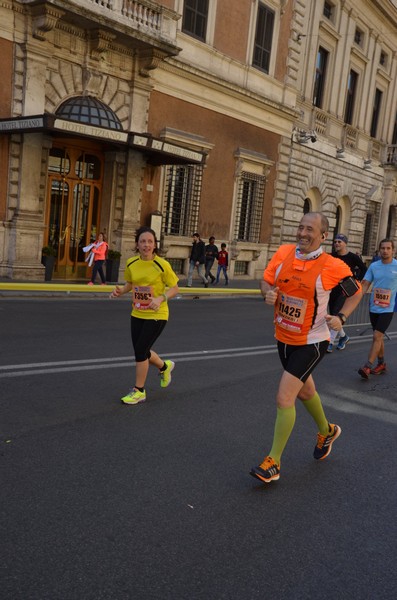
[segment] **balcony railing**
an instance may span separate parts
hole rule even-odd
[[[157,38],[161,38],[176,45],[177,27],[177,22],[180,16],[174,11],[149,0],[58,0],[55,4],[42,2],[40,11],[44,14],[48,14],[54,10],[64,11],[64,15],[71,14],[77,15],[83,14],[85,18],[96,20],[95,15],[105,19],[109,28],[116,24],[130,27],[143,33]],[[38,11],[37,0],[18,0],[24,4],[32,6],[33,10]]]
[[[110,11],[115,15],[121,15],[126,18],[136,26],[143,27],[157,31],[161,30],[162,11],[160,6],[144,0],[139,1],[131,0],[85,0],[79,4],[90,4]]]

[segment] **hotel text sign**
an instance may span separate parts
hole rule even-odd
[[[44,124],[44,120],[43,117],[32,117],[34,118],[29,118],[9,120],[0,122],[0,131],[5,132],[9,132],[30,129],[42,128]]]
[[[134,135],[133,139],[133,143],[136,145],[148,147],[158,151],[162,151],[172,155],[181,157],[199,162],[201,162],[203,158],[202,154],[188,149],[186,148],[158,140],[153,139],[142,136]]]
[[[128,134],[125,132],[118,130],[114,130],[97,127],[87,124],[78,123],[60,119],[56,119],[54,123],[54,128],[71,133],[90,136],[117,142],[127,142]]]

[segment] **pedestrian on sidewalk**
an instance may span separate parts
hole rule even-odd
[[[197,231],[193,235],[193,241],[190,256],[189,269],[188,276],[187,287],[191,287],[194,269],[196,268],[199,276],[206,287],[208,287],[208,281],[205,275],[205,243],[201,240],[200,235]]]
[[[352,276],[350,269],[344,262],[326,253],[322,246],[328,234],[328,219],[320,213],[314,212],[303,215],[297,230],[297,244],[282,245],[272,258],[264,273],[261,291],[266,304],[274,305],[275,321],[275,335],[280,359],[284,369],[277,393],[277,413],[272,448],[260,465],[251,469],[251,475],[266,483],[279,479],[282,454],[294,427],[296,414],[295,403],[298,398],[315,422],[319,430],[313,456],[317,460],[323,460],[330,454],[332,445],[341,433],[341,427],[328,421],[315,385],[312,373],[325,354],[329,339],[329,328],[339,330],[361,299],[361,287]],[[346,291],[346,298],[340,314],[334,315],[327,314],[327,307],[330,291],[342,281]]]
[[[346,235],[339,233],[334,239],[332,255],[342,260],[349,266],[353,275],[358,281],[362,280],[366,272],[366,267],[361,258],[355,253],[349,251],[347,247],[348,239]],[[338,286],[331,291],[329,302],[329,314],[336,315],[341,311],[343,304],[345,300],[345,296],[341,287]],[[328,354],[333,351],[336,341],[338,338],[337,349],[343,351],[350,339],[343,327],[339,332],[330,328],[330,342],[327,349]]]
[[[103,270],[103,266],[105,262],[106,256],[108,250],[108,246],[105,235],[102,231],[98,236],[97,240],[92,244],[82,249],[86,252],[89,251],[90,253],[88,259],[89,265],[93,264],[91,279],[88,285],[94,285],[96,278],[97,274],[99,274],[102,284],[102,285],[106,285],[106,281],[105,276]]]
[[[116,298],[132,291],[133,306],[131,316],[131,335],[135,356],[136,364],[135,385],[127,395],[121,398],[122,402],[126,404],[137,404],[146,400],[145,385],[150,364],[158,368],[160,376],[160,387],[167,388],[171,381],[171,373],[176,365],[170,360],[163,360],[157,353],[153,351],[152,347],[166,326],[169,316],[168,300],[176,296],[179,292],[177,275],[173,271],[169,262],[157,255],[157,245],[155,233],[150,227],[140,227],[136,233],[136,244],[138,256],[128,259],[126,265],[124,287],[116,286],[109,297]]]
[[[215,281],[215,277],[212,275],[211,270],[215,260],[218,256],[218,248],[215,244],[215,237],[211,236],[209,239],[209,244],[205,248],[205,276],[209,284],[210,279],[212,283]]]
[[[380,260],[371,263],[365,275],[362,283],[363,293],[367,292],[372,284],[369,309],[370,309],[370,320],[373,331],[373,339],[369,352],[367,363],[357,371],[363,379],[369,379],[370,375],[378,375],[386,372],[384,336],[392,321],[397,300],[397,260],[393,258],[395,246],[393,240],[387,238],[382,240],[379,245],[379,252]],[[373,365],[377,359],[377,366]]]
[[[226,249],[226,244],[222,242],[221,246],[221,250],[218,254],[218,265],[216,279],[215,284],[219,283],[220,274],[222,271],[225,279],[225,285],[227,286],[229,281],[227,273],[228,263],[228,253]]]

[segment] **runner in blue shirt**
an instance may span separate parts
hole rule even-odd
[[[362,281],[363,294],[372,286],[370,301],[370,320],[373,331],[373,340],[369,353],[367,363],[357,371],[363,379],[369,379],[370,374],[377,375],[386,372],[386,364],[384,358],[384,335],[392,321],[395,307],[397,292],[397,261],[393,257],[395,245],[391,239],[385,239],[380,242],[379,247],[380,260],[371,263]],[[377,358],[378,364],[374,368],[374,363]]]

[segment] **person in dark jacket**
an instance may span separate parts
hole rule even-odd
[[[209,244],[205,248],[205,276],[208,282],[211,280],[212,284],[215,280],[215,277],[212,275],[211,270],[215,260],[218,256],[218,248],[215,244],[215,239],[212,235],[209,239]]]
[[[192,247],[190,255],[190,259],[188,276],[187,287],[191,287],[194,269],[196,268],[199,276],[206,287],[208,287],[208,281],[205,276],[205,243],[201,240],[200,235],[197,231],[193,235],[193,240]]]
[[[350,268],[354,277],[360,282],[363,278],[367,269],[361,258],[355,253],[349,251],[347,247],[348,239],[346,235],[340,233],[334,238],[332,255],[340,259],[347,264]],[[345,299],[342,289],[338,286],[331,291],[329,302],[329,313],[336,316],[340,311]],[[337,347],[338,350],[344,350],[350,338],[342,327],[341,331],[330,330],[330,342],[327,350],[328,354],[332,352],[338,336],[339,336]]]

